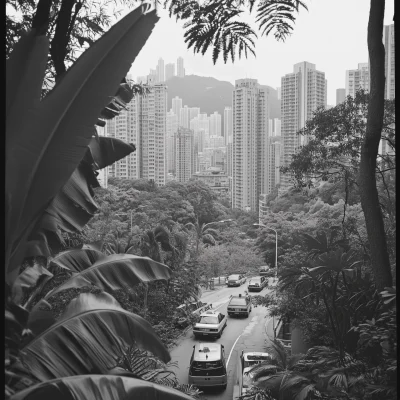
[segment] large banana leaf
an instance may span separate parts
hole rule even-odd
[[[94,373],[104,373],[116,366],[117,360],[130,346],[134,344],[143,349],[150,351],[164,362],[170,361],[170,355],[150,324],[139,316],[126,311],[120,307],[119,303],[110,295],[106,293],[95,295],[85,292],[71,302],[60,319],[53,325],[34,339],[20,351],[23,360],[37,378],[42,381],[67,376]]]
[[[141,399],[152,400],[193,400],[192,397],[172,388],[133,378],[108,375],[82,375],[56,379],[33,386],[12,396],[10,400],[41,400],[46,399],[69,400],[137,400]]]
[[[148,12],[149,4],[137,8],[116,24],[83,54],[45,99],[39,100],[41,87],[38,83],[39,78],[43,79],[45,65],[47,60],[48,40],[42,37],[32,38],[32,33],[21,40],[20,49],[25,47],[26,51],[14,51],[7,61],[7,88],[12,91],[11,83],[22,82],[16,89],[17,94],[7,100],[6,204],[7,208],[6,235],[8,241],[6,251],[7,268],[6,269],[7,279],[10,283],[15,280],[18,267],[23,257],[27,239],[44,210],[71,176],[81,161],[92,137],[92,130],[102,109],[109,103],[110,94],[115,93],[120,82],[146,41],[158,19],[155,12]],[[11,67],[28,62],[31,67],[23,69]]]
[[[50,267],[57,267],[69,270],[73,272],[80,272],[90,267],[98,261],[106,258],[106,255],[97,250],[90,248],[84,248],[80,249],[76,249],[65,251],[59,254],[50,261]]]
[[[169,280],[172,275],[170,268],[147,257],[142,257],[129,254],[113,254],[100,259],[90,266],[89,262],[80,266],[87,268],[75,274],[64,283],[51,291],[40,301],[35,306],[31,312],[30,321],[35,320],[35,314],[40,311],[51,297],[67,289],[94,285],[106,291],[114,291],[123,288],[131,288],[139,283],[145,283],[157,280]],[[77,263],[70,261],[67,265],[65,261],[68,256],[63,258],[64,266],[73,266]],[[81,253],[73,251],[68,255],[72,257],[75,253],[80,259]]]

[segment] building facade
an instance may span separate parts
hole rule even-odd
[[[225,141],[225,145],[228,145],[230,135],[231,136],[232,136],[233,130],[233,116],[232,107],[225,107],[224,112],[224,122],[223,126],[224,134],[223,134]]]
[[[268,97],[268,90],[260,87],[256,79],[240,79],[235,82],[235,88],[233,92],[233,127],[232,150],[232,207],[247,210],[258,211],[258,200],[259,194],[266,190],[265,183],[268,179],[268,145],[269,141],[268,128],[268,118],[269,114]]]
[[[126,110],[122,111],[118,116],[106,123],[106,135],[110,137],[115,137],[136,145],[136,151],[109,167],[109,176],[131,179],[136,179],[143,178],[149,180],[153,180],[157,186],[165,185],[166,175],[166,124],[167,90],[165,84],[154,84],[149,87],[149,93],[144,96],[135,96],[128,105]]]
[[[175,136],[178,130],[178,117],[171,111],[167,113],[166,125],[166,129],[167,151],[166,150],[167,158],[167,172],[170,173],[175,174],[175,153],[176,147],[175,140]]]
[[[167,81],[173,77],[175,76],[175,64],[173,63],[169,63],[165,65],[165,81]]]
[[[211,135],[216,136],[221,136],[221,123],[222,125],[221,115],[217,112],[212,113],[214,114],[210,114],[209,118],[210,124],[210,137]]]
[[[351,95],[354,99],[358,90],[363,89],[368,92],[370,88],[370,82],[369,63],[359,63],[357,69],[353,70],[347,70],[346,73],[345,89],[346,93],[346,97]]]
[[[165,72],[164,61],[161,57],[158,61],[158,63],[156,69],[157,79],[157,83],[161,83],[165,82]]]
[[[176,167],[175,165],[176,180],[179,182],[187,182],[191,177],[193,173],[194,165],[195,161],[194,156],[194,145],[193,147],[194,137],[192,130],[179,127],[177,132],[175,136],[175,142],[176,146],[175,157]]]
[[[172,107],[171,111],[177,116],[178,120],[178,126],[180,123],[180,111],[182,108],[182,99],[177,96],[172,99]]]
[[[287,166],[290,164],[292,157],[300,146],[307,144],[309,138],[302,135],[297,135],[297,132],[304,127],[307,120],[311,118],[317,107],[327,105],[327,82],[325,78],[325,73],[317,70],[314,64],[307,62],[302,62],[294,65],[293,73],[287,74],[281,78],[281,132],[283,148],[283,165]],[[281,192],[284,192],[292,186],[291,177],[285,174],[280,176]]]
[[[177,77],[179,77],[183,78],[185,76],[184,61],[182,57],[179,57],[177,60]]]
[[[336,105],[337,105],[345,101],[346,99],[346,89],[344,88],[338,88],[340,89],[336,89]]]
[[[393,100],[395,97],[395,47],[394,24],[390,25],[385,25],[383,31],[383,42],[385,49],[385,78],[386,76],[385,85],[385,99]]]

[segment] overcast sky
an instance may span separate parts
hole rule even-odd
[[[367,29],[370,1],[366,0],[307,0],[309,11],[302,9],[298,15],[293,34],[284,43],[276,41],[273,36],[259,38],[256,43],[256,59],[251,55],[246,59],[225,64],[221,58],[214,66],[210,50],[204,56],[188,51],[183,38],[184,30],[181,23],[169,18],[166,10],[159,10],[160,19],[149,39],[134,63],[130,71],[134,80],[138,76],[147,75],[150,69],[155,67],[160,57],[167,63],[176,63],[176,59],[180,56],[184,58],[186,74],[208,76],[233,83],[237,79],[248,77],[257,79],[261,84],[276,87],[281,85],[281,77],[292,72],[294,64],[305,60],[316,65],[316,69],[325,73],[328,84],[328,104],[336,105],[336,88],[345,88],[345,70],[356,69],[358,63],[368,62],[367,37]],[[384,25],[393,24],[394,3],[386,0]]]

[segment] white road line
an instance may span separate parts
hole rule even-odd
[[[232,353],[237,342],[241,336],[243,334],[240,334],[237,338],[232,347],[228,358],[227,363],[226,365],[228,366],[229,365],[229,361],[231,357]]]

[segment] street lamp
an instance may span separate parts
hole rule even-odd
[[[130,212],[130,232],[132,236],[133,230],[133,211],[135,211],[131,209]],[[136,208],[139,209],[147,207],[146,205],[140,205]],[[116,216],[124,215],[128,215],[128,213],[117,213]]]
[[[230,222],[234,220],[232,219],[226,219],[228,220],[215,221],[208,223],[204,225],[203,224],[202,230],[204,230],[204,228],[208,225],[212,224],[221,223]]]
[[[260,223],[255,223],[252,225],[256,226],[265,227],[263,228],[269,229],[275,232],[276,240],[276,246],[275,263],[275,270],[276,268],[275,274],[275,278],[277,278],[277,272],[278,264],[277,260],[278,254],[277,256],[278,248],[278,237],[277,232],[275,229],[268,227],[267,226]]]

